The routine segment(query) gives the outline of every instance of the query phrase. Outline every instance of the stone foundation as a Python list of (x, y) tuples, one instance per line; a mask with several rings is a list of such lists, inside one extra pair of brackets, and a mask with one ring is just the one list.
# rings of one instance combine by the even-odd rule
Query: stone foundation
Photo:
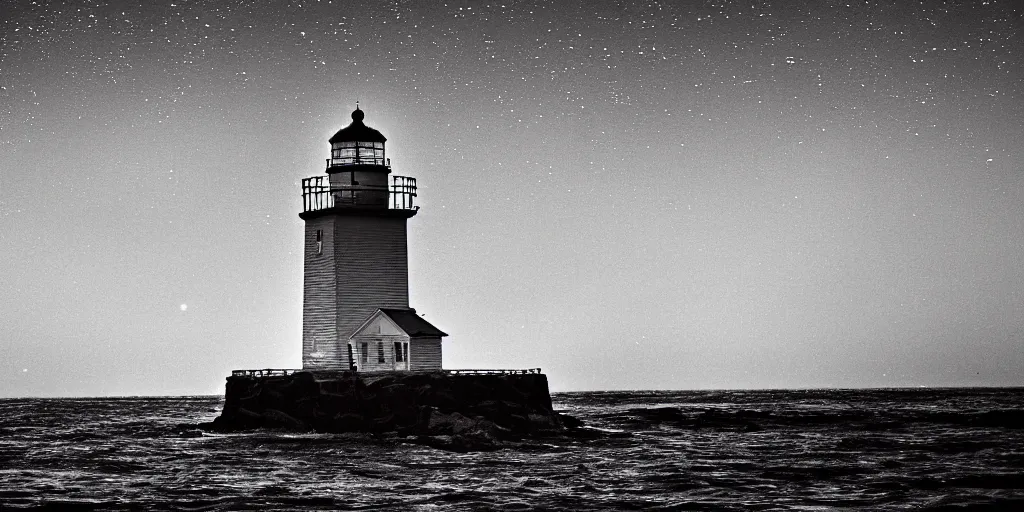
[(518, 374), (451, 374), (443, 372), (393, 372), (371, 373), (343, 372), (300, 372), (292, 374), (267, 376), (233, 375), (227, 379), (224, 408), (221, 415), (203, 428), (223, 432), (241, 431), (264, 428), (333, 433), (347, 432), (392, 433), (397, 436), (411, 436), (424, 443), (450, 449), (485, 449), (501, 441), (560, 434), (579, 425), (578, 421), (553, 411), (546, 376), (540, 373)]

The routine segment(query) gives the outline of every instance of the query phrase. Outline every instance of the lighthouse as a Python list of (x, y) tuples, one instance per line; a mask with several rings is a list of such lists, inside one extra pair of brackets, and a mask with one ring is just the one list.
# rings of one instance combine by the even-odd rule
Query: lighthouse
[(385, 152), (386, 136), (362, 122), (365, 114), (357, 105), (351, 116), (352, 122), (329, 138), (330, 156), (326, 161), (326, 174), (302, 179), (303, 210), (299, 215), (305, 222), (303, 256), (304, 265), (302, 334), (302, 370), (420, 371), (441, 369), (441, 338), (448, 335), (431, 324), (409, 306), (407, 224), (420, 208), (413, 204), (417, 194), (416, 178), (394, 175)]
[(302, 369), (237, 369), (227, 378), (223, 411), (213, 422), (199, 425), (222, 433), (264, 428), (325, 432), (392, 432), (421, 439), (431, 435), (439, 447), (463, 451), (472, 445), (494, 450), (504, 435), (518, 440), (533, 434), (548, 436), (566, 431), (564, 418), (553, 410), (547, 379), (540, 369), (442, 369), (442, 338), (448, 336), (409, 307), (407, 224), (418, 212), (416, 179), (394, 175), (385, 151), (385, 135), (363, 123), (365, 113), (356, 106), (351, 123), (331, 136), (325, 174), (302, 179), (303, 260)]

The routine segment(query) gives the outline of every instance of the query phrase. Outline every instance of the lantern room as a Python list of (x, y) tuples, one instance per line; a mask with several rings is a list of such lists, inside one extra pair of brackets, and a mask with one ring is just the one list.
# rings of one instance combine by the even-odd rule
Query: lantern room
[[(331, 158), (327, 158), (327, 171), (331, 201), (334, 207), (388, 208), (390, 164), (385, 157), (385, 146), (386, 138), (379, 131), (364, 124), (364, 112), (357, 107), (351, 114), (352, 122), (334, 134), (329, 140), (331, 147)], [(397, 184), (406, 185), (404, 180)]]
[(382, 166), (386, 165), (384, 144), (387, 140), (379, 131), (363, 124), (364, 114), (357, 105), (351, 115), (352, 123), (338, 131), (329, 141), (331, 145), (331, 157), (328, 161), (329, 168), (357, 165), (375, 165)]

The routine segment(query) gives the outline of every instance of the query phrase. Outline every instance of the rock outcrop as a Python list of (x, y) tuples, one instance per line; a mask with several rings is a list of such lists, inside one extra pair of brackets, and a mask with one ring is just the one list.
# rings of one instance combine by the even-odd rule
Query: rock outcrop
[(235, 375), (227, 379), (224, 409), (219, 417), (200, 428), (222, 432), (268, 429), (332, 433), (359, 432), (393, 435), (407, 440), (450, 450), (462, 451), (496, 449), (520, 439), (560, 435), (579, 426), (578, 420), (558, 413), (552, 408), (546, 376), (542, 374), (466, 374), (454, 375), (443, 372), (398, 372), (376, 373), (337, 372), (297, 372), (290, 375), (262, 376)]

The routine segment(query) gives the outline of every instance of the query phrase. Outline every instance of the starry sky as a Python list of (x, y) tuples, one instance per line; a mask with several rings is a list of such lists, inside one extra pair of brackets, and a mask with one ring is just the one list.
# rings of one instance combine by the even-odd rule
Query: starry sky
[(0, 36), (0, 396), (220, 394), (230, 369), (300, 367), (302, 272), (301, 178), (323, 174), (330, 135), (347, 124), (357, 100), (371, 126), (385, 133), (394, 173), (418, 178), (420, 213), (410, 221), (410, 304), (447, 333), (443, 360), (446, 368), (543, 368), (554, 390), (1024, 385), (1024, 42), (1024, 8), (1012, 1), (915, 2), (807, 1), (704, 2), (558, 1), (439, 2), (235, 1), (76, 2), (4, 1)]

